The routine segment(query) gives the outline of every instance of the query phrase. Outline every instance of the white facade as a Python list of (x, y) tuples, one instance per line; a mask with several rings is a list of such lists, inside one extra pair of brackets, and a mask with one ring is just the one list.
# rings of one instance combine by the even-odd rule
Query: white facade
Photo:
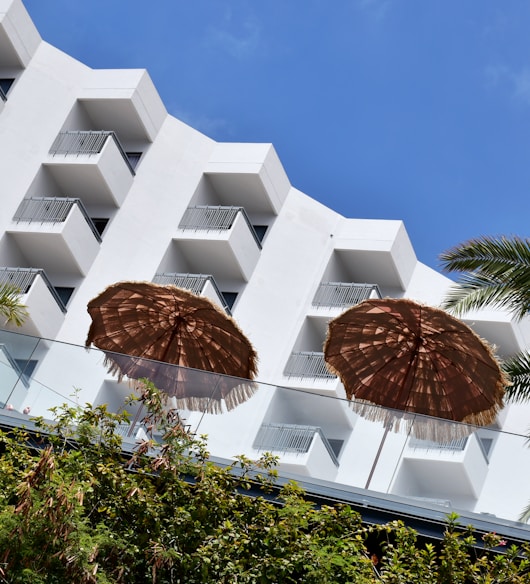
[[(259, 354), (259, 380), (270, 385), (234, 411), (216, 417), (189, 412), (188, 422), (210, 436), (209, 448), (214, 456), (259, 455), (254, 446), (261, 425), (319, 428), (305, 454), (282, 453), (282, 470), (364, 488), (384, 432), (381, 426), (353, 415), (339, 381), (323, 374), (321, 354), (328, 320), (345, 309), (317, 300), (339, 287), (352, 289), (358, 284), (370, 284), (370, 294), (408, 298), (438, 306), (451, 281), (418, 261), (402, 221), (346, 219), (293, 187), (272, 144), (219, 144), (169, 115), (147, 73), (142, 70), (92, 70), (43, 41), (19, 0), (0, 0), (0, 87), (6, 88), (0, 103), (0, 171), (2, 178), (0, 265), (14, 278), (27, 278), (24, 297), (31, 315), (22, 332), (83, 346), (90, 322), (86, 304), (107, 286), (121, 280), (151, 280), (172, 274), (200, 274), (208, 276), (202, 293), (222, 304), (229, 302), (234, 317)], [(526, 457), (522, 439), (484, 429), (455, 450), (414, 445), (409, 436), (390, 433), (368, 487), (372, 490), (451, 504), (458, 509), (494, 514), (514, 520), (530, 497), (523, 487), (514, 488), (513, 496), (500, 493), (499, 478), (506, 478), (509, 459)], [(499, 311), (484, 311), (465, 319), (505, 357), (530, 345), (530, 327)], [(42, 386), (53, 386), (60, 366), (61, 382), (81, 370), (64, 360), (64, 347), (51, 344), (38, 360), (34, 376)], [(96, 359), (84, 361), (82, 401), (115, 401), (116, 383), (104, 377)], [(497, 429), (517, 435), (528, 431), (528, 406), (509, 406), (500, 417)], [(16, 407), (44, 408), (44, 401), (33, 394), (21, 392)], [(202, 229), (215, 213), (218, 220), (233, 213), (229, 229)], [(517, 440), (518, 455), (514, 455), (512, 440)], [(328, 451), (331, 443), (337, 460)], [(491, 449), (484, 457), (484, 443)]]

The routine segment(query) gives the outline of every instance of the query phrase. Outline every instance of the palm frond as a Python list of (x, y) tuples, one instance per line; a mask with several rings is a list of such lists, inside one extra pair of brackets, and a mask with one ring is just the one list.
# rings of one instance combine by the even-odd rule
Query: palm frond
[(530, 519), (530, 505), (529, 503), (523, 510), (521, 514), (518, 519), (521, 522), (527, 523)]
[(508, 375), (511, 381), (511, 385), (506, 390), (506, 398), (511, 401), (518, 402), (528, 401), (530, 398), (530, 352), (521, 352), (503, 362), (502, 368)]
[(7, 283), (0, 284), (0, 316), (6, 319), (4, 324), (11, 323), (21, 327), (28, 315), (27, 307), (21, 303), (20, 299), (21, 293), (19, 289)]
[(441, 254), (442, 267), (447, 271), (458, 272), (464, 274), (457, 283), (449, 292), (442, 306), (454, 314), (460, 315), (470, 310), (491, 306), (508, 309), (514, 313), (517, 318), (521, 318), (530, 312), (530, 240), (517, 237), (510, 238), (502, 237), (484, 237), (461, 244)]

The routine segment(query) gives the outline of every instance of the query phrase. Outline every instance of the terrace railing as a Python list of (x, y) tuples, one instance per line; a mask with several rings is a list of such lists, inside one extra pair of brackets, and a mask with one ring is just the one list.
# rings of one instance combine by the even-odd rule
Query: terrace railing
[(185, 273), (159, 273), (154, 276), (153, 282), (162, 285), (173, 285), (188, 290), (197, 295), (201, 295), (204, 289), (205, 285), (209, 282), (213, 288), (222, 304), (223, 309), (229, 314), (231, 314), (230, 309), (226, 303), (223, 295), (219, 289), (212, 275)]
[(54, 141), (49, 151), (52, 156), (56, 156), (60, 155), (67, 156), (92, 155), (101, 153), (104, 145), (109, 138), (113, 140), (131, 173), (134, 175), (135, 171), (128, 158), (116, 135), (113, 131), (61, 131)]
[(5, 102), (6, 100), (7, 102), (7, 96), (5, 92), (4, 91), (0, 85), (0, 99)]
[(429, 440), (423, 440), (413, 437), (410, 438), (409, 447), (418, 450), (432, 451), (430, 450), (459, 452), (464, 450), (468, 441), (468, 435), (463, 437), (442, 443)]
[(288, 361), (284, 370), (284, 374), (288, 377), (333, 379), (337, 378), (327, 368), (325, 362), (323, 352), (293, 352), (290, 356)]
[(101, 237), (94, 224), (88, 214), (82, 202), (79, 198), (52, 197), (32, 197), (23, 200), (19, 206), (13, 218), (13, 221), (20, 222), (60, 223), (65, 221), (72, 208), (75, 206), (79, 209), (97, 240), (101, 242)]
[(247, 225), (259, 249), (261, 249), (261, 243), (251, 222), (244, 208), (235, 206), (196, 206), (187, 208), (179, 225), (179, 229), (199, 231), (199, 230), (212, 231), (217, 231), (230, 230), (238, 214), (241, 214)]
[(379, 288), (376, 284), (356, 283), (330, 282), (322, 282), (319, 286), (311, 304), (316, 307), (337, 307), (344, 308), (358, 304), (366, 299), (375, 297), (382, 298)]
[(57, 303), (62, 312), (66, 313), (67, 309), (54, 287), (51, 283), (43, 269), (3, 267), (0, 270), (0, 284), (10, 284), (19, 290), (22, 295), (27, 294), (38, 275), (42, 278), (50, 293)]
[(314, 437), (318, 434), (335, 465), (338, 466), (339, 462), (331, 446), (320, 428), (315, 426), (296, 425), (288, 424), (271, 424), (262, 424), (253, 444), (253, 448), (262, 451), (303, 454), (308, 452), (312, 444)]
[[(463, 436), (463, 437), (444, 443), (426, 440), (421, 440), (411, 436), (409, 443), (409, 447), (415, 450), (419, 450), (445, 452), (453, 452), (455, 453), (464, 451), (468, 443), (470, 436)], [(486, 462), (489, 464), (489, 453), (480, 435), (476, 435), (476, 440)]]

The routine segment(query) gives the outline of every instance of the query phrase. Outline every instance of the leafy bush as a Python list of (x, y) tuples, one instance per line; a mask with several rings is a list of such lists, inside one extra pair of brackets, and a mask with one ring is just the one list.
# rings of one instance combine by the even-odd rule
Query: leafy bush
[[(270, 494), (276, 475), (275, 458), (267, 454), (255, 463), (241, 456), (230, 468), (220, 468), (209, 461), (204, 440), (188, 435), (173, 411), (166, 414), (162, 397), (151, 384), (145, 383), (142, 399), (149, 412), (146, 423), (154, 435), (163, 434), (161, 444), (152, 439), (139, 444), (133, 456), (124, 456), (116, 426), (126, 421), (126, 415), (111, 414), (104, 406), (57, 409), (52, 427), (39, 419), (41, 434), (37, 449), (24, 429), (0, 434), (0, 582), (43, 584), (71, 582), (82, 583), (181, 583), (194, 584), (225, 583), (255, 584), (268, 583), (443, 583), (521, 583), (530, 581), (527, 546), (507, 548), (496, 534), (488, 534), (478, 549), (472, 530), (459, 527), (456, 516), (449, 516), (445, 538), (437, 545), (419, 540), (415, 532), (398, 521), (380, 526), (364, 526), (358, 514), (346, 505), (315, 507), (296, 484), (290, 482), (275, 498)], [(263, 497), (249, 496), (249, 489), (259, 484)]]

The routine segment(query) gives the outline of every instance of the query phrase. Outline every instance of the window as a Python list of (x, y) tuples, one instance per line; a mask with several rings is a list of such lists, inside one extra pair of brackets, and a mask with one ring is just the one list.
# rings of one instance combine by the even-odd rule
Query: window
[(66, 307), (74, 290), (74, 287), (55, 286), (54, 288), (57, 294), (64, 305)]
[(344, 441), (345, 440), (328, 438), (328, 442), (333, 452), (338, 459), (339, 455), (344, 443)]
[(16, 79), (10, 78), (0, 78), (0, 96), (5, 100), (8, 92), (15, 80)]
[(135, 169), (142, 155), (142, 152), (126, 152), (126, 155), (129, 162), (132, 168)]
[(257, 236), (260, 243), (263, 241), (265, 235), (268, 228), (268, 226), (266, 225), (253, 225), (254, 230)]
[(37, 360), (14, 359), (15, 362), (20, 372), (20, 379), (25, 386), (28, 386), (31, 378), (38, 362)]
[(91, 218), (91, 220), (100, 236), (102, 236), (103, 233), (110, 219), (106, 218)]
[(230, 310), (231, 310), (237, 298), (238, 294), (239, 293), (233, 292), (221, 292), (222, 295), (226, 304)]

